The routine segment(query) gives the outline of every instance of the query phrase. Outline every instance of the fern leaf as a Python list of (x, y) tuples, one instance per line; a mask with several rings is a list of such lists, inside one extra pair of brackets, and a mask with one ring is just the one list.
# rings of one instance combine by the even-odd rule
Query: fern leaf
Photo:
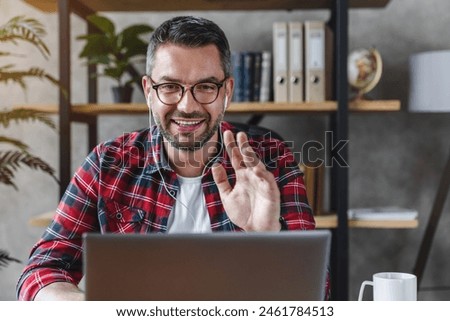
[(24, 143), (18, 140), (4, 136), (0, 136), (0, 143), (4, 143), (12, 145), (20, 149), (20, 150), (27, 151), (29, 147)]
[(17, 190), (17, 186), (13, 183), (14, 174), (22, 165), (26, 166), (31, 169), (35, 170), (39, 170), (51, 176), (59, 183), (59, 181), (55, 175), (55, 171), (50, 165), (40, 158), (29, 153), (24, 151), (0, 151), (0, 182), (15, 187)]
[(42, 37), (44, 37), (46, 34), (43, 24), (37, 20), (32, 18), (27, 18), (24, 16), (18, 16), (9, 20), (7, 23), (0, 27), (0, 42), (11, 42), (15, 44), (17, 43), (16, 40), (21, 40), (33, 44), (42, 54), (46, 58), (50, 57), (50, 52)]
[(12, 65), (7, 65), (9, 66), (4, 66), (0, 68), (0, 83), (5, 83), (12, 82), (17, 84), (21, 86), (26, 91), (26, 87), (25, 78), (37, 78), (42, 80), (44, 79), (57, 86), (58, 86), (64, 95), (67, 96), (67, 91), (61, 87), (58, 80), (51, 75), (47, 73), (41, 68), (33, 67), (28, 70), (10, 70), (10, 67), (15, 67)]
[(29, 154), (19, 151), (7, 151), (3, 152), (0, 152), (0, 167), (5, 168), (6, 168), (12, 171), (12, 172), (17, 170), (20, 166), (20, 159), (26, 155), (28, 155)]
[(56, 130), (56, 126), (54, 122), (46, 114), (36, 110), (28, 109), (20, 108), (22, 109), (15, 109), (7, 111), (0, 111), (0, 124), (7, 128), (12, 121), (18, 123), (21, 121), (37, 121), (42, 123), (55, 130)]
[(59, 82), (52, 76), (46, 73), (42, 68), (33, 67), (27, 70), (7, 70), (3, 69), (0, 73), (0, 82), (8, 83), (9, 81), (16, 82), (23, 81), (26, 77), (42, 79), (46, 79), (50, 81), (50, 82), (59, 86)]
[(0, 57), (10, 56), (14, 56), (12, 53), (8, 52), (0, 51)]
[(39, 170), (43, 171), (52, 176), (55, 177), (55, 171), (50, 165), (40, 158), (36, 156), (30, 155), (32, 154), (28, 154), (21, 159), (20, 158), (20, 162), (32, 169)]
[(5, 267), (11, 262), (22, 263), (21, 261), (17, 259), (10, 256), (9, 253), (3, 250), (0, 250), (0, 268)]
[(14, 172), (12, 170), (0, 163), (0, 183), (5, 185), (13, 187), (17, 192), (18, 188), (14, 182), (13, 180), (14, 176)]
[(12, 64), (7, 64), (9, 65), (5, 65), (1, 67), (0, 68), (0, 74), (6, 72), (13, 67), (15, 66)]

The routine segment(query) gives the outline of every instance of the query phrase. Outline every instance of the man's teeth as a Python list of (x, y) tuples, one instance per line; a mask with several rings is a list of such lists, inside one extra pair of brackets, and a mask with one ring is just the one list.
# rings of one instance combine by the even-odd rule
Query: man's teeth
[(198, 124), (202, 121), (175, 121), (178, 125), (185, 126), (193, 126)]

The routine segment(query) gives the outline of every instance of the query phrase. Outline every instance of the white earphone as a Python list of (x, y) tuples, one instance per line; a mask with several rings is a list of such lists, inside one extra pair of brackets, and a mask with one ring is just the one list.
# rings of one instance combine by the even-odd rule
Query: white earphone
[(152, 113), (150, 101), (150, 93), (146, 98), (147, 105), (149, 109), (148, 117), (149, 125), (150, 130), (152, 127)]
[(225, 110), (228, 106), (228, 97), (229, 96), (225, 95), (224, 104), (224, 108)]
[(148, 99), (146, 99), (147, 105), (150, 109), (150, 97), (151, 99), (150, 94), (148, 94), (146, 98)]

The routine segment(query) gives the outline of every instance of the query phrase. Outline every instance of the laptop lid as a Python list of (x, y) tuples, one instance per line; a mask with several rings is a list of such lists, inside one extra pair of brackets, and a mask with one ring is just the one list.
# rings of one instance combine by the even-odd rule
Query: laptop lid
[(277, 233), (237, 233), (233, 232), (196, 234), (84, 234), (84, 263), (86, 295), (86, 300), (155, 300), (163, 301), (186, 300), (212, 300), (216, 301), (231, 300), (324, 300), (325, 286), (331, 239), (331, 233), (325, 229), (313, 231), (297, 231)]

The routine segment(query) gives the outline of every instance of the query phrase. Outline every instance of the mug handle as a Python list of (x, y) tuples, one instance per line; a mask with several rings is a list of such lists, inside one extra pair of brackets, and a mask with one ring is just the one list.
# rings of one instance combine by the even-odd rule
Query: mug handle
[(373, 281), (363, 281), (363, 283), (361, 285), (359, 294), (358, 301), (362, 301), (365, 287), (366, 285), (374, 287), (373, 286)]

